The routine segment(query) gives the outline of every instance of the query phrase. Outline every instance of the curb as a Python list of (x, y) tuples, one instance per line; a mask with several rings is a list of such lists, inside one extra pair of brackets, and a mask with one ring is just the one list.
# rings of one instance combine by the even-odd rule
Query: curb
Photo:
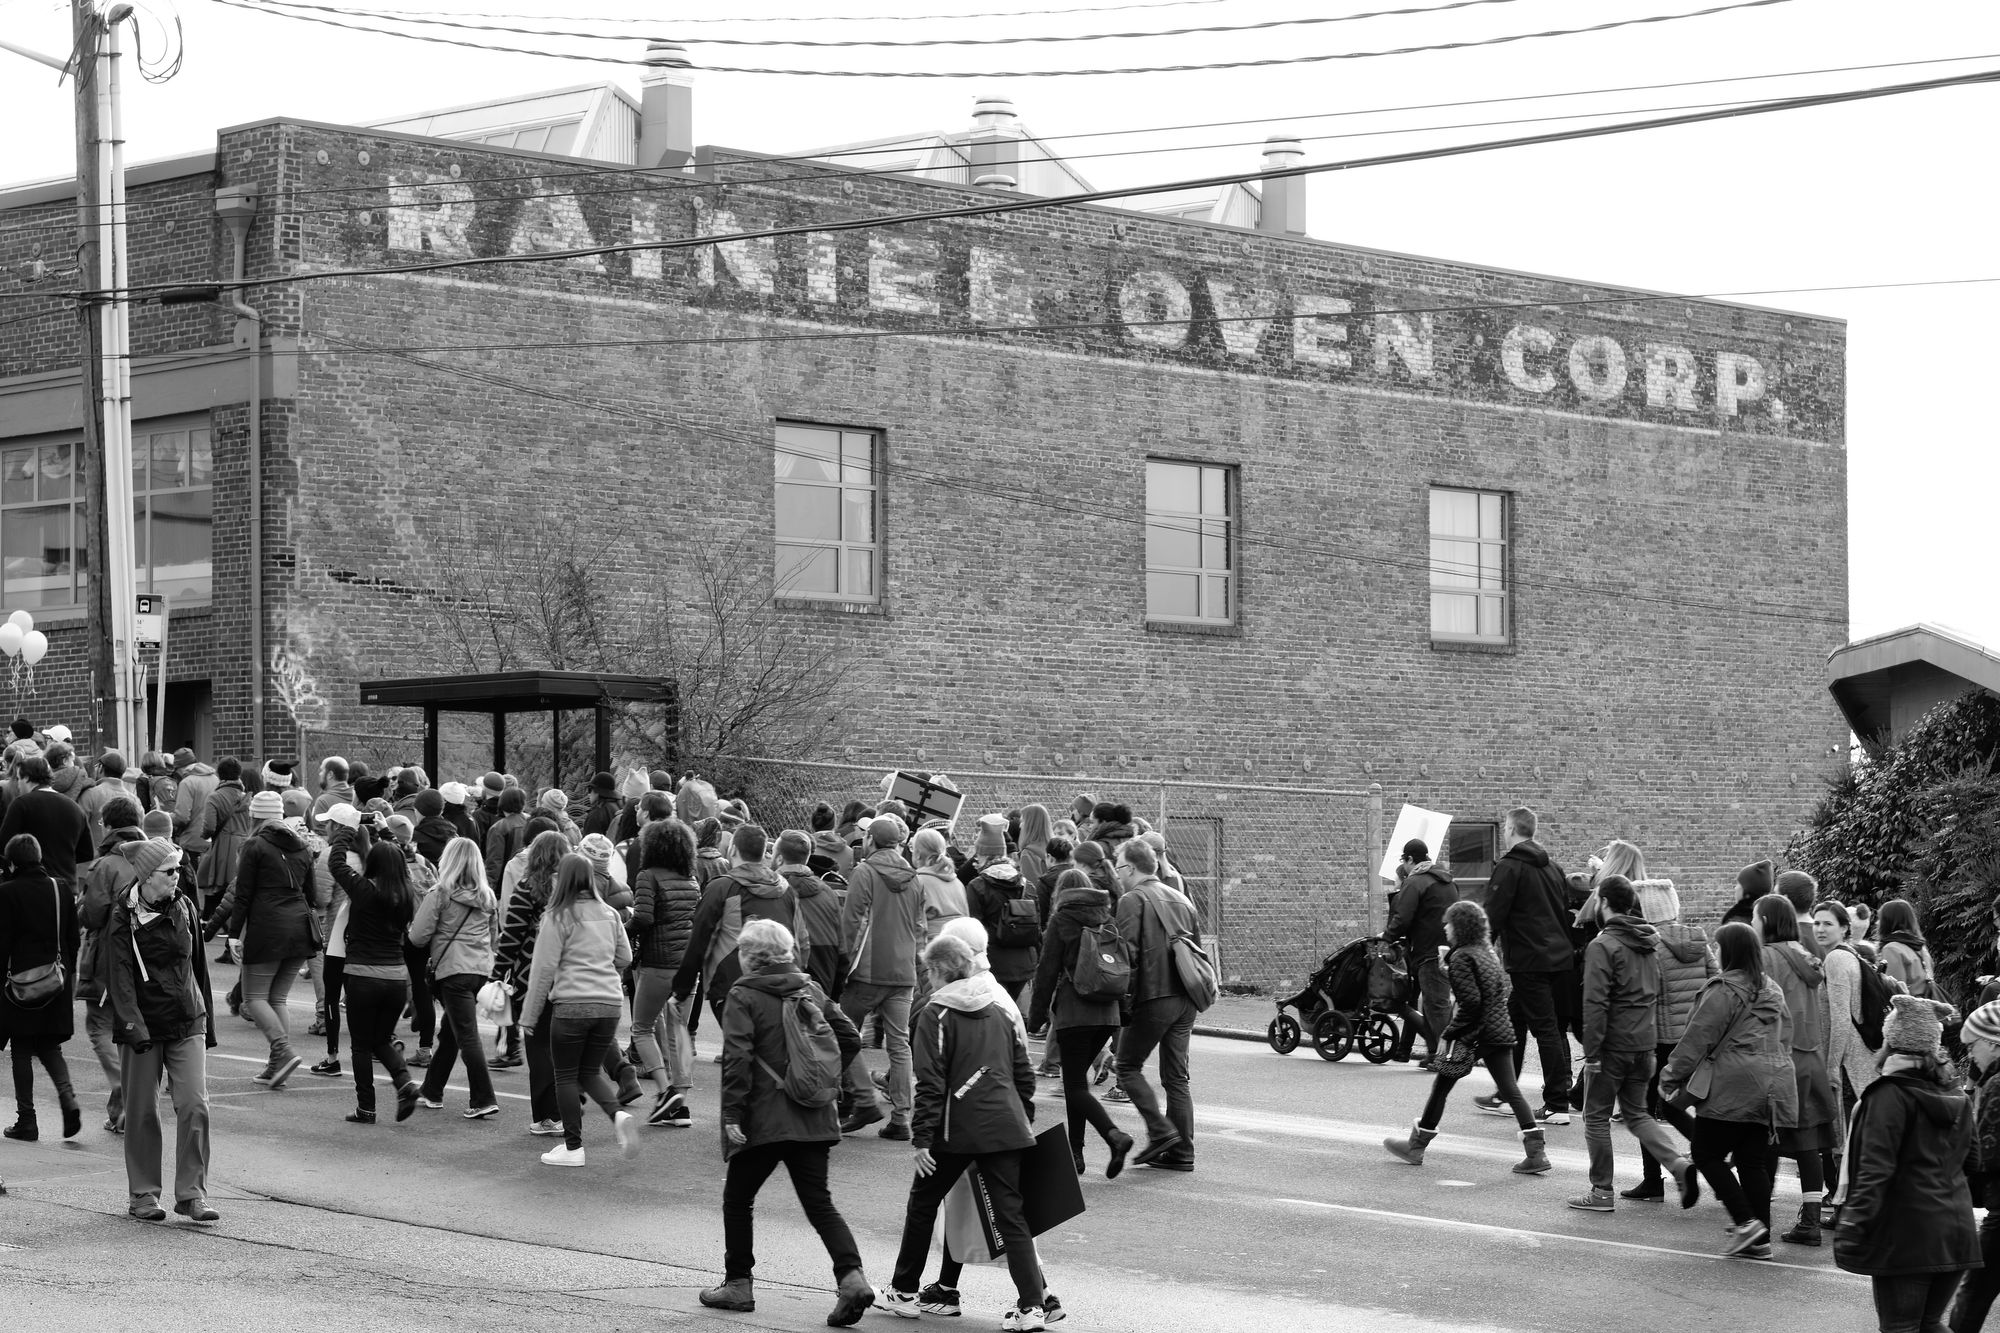
[(1202, 1025), (1196, 1024), (1192, 1030), (1194, 1035), (1255, 1042), (1267, 1042), (1267, 1034), (1261, 1031)]

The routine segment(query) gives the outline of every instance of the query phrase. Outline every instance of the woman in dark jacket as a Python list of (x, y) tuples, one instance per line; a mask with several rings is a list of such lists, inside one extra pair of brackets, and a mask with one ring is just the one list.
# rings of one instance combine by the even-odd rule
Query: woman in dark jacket
[(699, 1294), (703, 1306), (741, 1312), (754, 1311), (753, 1209), (757, 1192), (781, 1163), (786, 1167), (802, 1208), (828, 1251), (838, 1285), (838, 1299), (826, 1322), (832, 1326), (852, 1326), (875, 1300), (850, 1230), (833, 1203), (828, 1185), (829, 1150), (841, 1139), (836, 1103), (808, 1107), (788, 1097), (782, 1079), (789, 1069), (785, 1008), (792, 1003), (804, 1004), (831, 1028), (843, 1067), (861, 1051), (855, 1024), (799, 969), (792, 934), (776, 920), (756, 919), (743, 925), (736, 949), (743, 973), (728, 993), (723, 1012), (721, 1120), (723, 1152), (728, 1162), (724, 1191), (725, 1281)]
[(322, 946), (310, 898), (314, 874), (313, 859), (304, 839), (280, 818), (283, 803), (276, 793), (262, 792), (251, 798), (250, 811), (261, 823), (243, 844), (234, 879), (229, 935), (241, 942), (244, 1008), (269, 1043), (270, 1062), (253, 1081), (275, 1090), (281, 1087), (302, 1062), (291, 1047), (285, 1003), (301, 969)]
[(397, 1092), (397, 1121), (406, 1120), (415, 1110), (419, 1089), (392, 1037), (410, 993), (402, 945), (416, 906), (405, 853), (393, 843), (377, 842), (368, 850), (362, 870), (356, 871), (348, 854), (358, 834), (336, 824), (332, 840), (330, 864), (335, 879), (348, 899), (342, 984), (347, 1004), (350, 1051), (356, 1090), (356, 1110), (345, 1119), (356, 1124), (376, 1123), (374, 1062), (380, 1060)]
[(1950, 1006), (1935, 1000), (1897, 994), (1883, 1025), (1883, 1075), (1863, 1093), (1854, 1116), (1835, 1228), (1834, 1259), (1842, 1270), (1871, 1276), (1879, 1328), (1885, 1333), (1940, 1329), (1962, 1274), (1982, 1264), (1965, 1165), (1974, 1132), (1972, 1101), (1958, 1088), (1955, 1072), (1939, 1047), (1943, 1024), (1956, 1016)]
[(1454, 1017), (1441, 1035), (1439, 1066), (1427, 1102), (1407, 1139), (1388, 1138), (1383, 1144), (1391, 1154), (1412, 1165), (1422, 1166), (1425, 1149), (1435, 1137), (1449, 1094), (1471, 1064), (1458, 1072), (1445, 1072), (1444, 1059), (1461, 1042), (1492, 1075), (1499, 1098), (1513, 1110), (1526, 1156), (1511, 1169), (1518, 1174), (1542, 1174), (1553, 1168), (1545, 1152), (1545, 1133), (1519, 1088), (1512, 1061), (1516, 1035), (1509, 1014), (1511, 983), (1490, 940), (1490, 923), (1481, 905), (1464, 899), (1448, 907), (1443, 921), (1448, 948), (1445, 971), (1455, 999)]
[(1028, 1025), (1030, 1032), (1049, 1026), (1049, 1045), (1059, 1050), (1070, 1145), (1079, 1176), (1085, 1171), (1083, 1148), (1085, 1125), (1095, 1128), (1111, 1151), (1105, 1177), (1116, 1179), (1135, 1143), (1131, 1136), (1119, 1131), (1090, 1088), (1090, 1071), (1097, 1054), (1116, 1034), (1122, 1022), (1120, 1000), (1086, 999), (1079, 994), (1072, 980), (1084, 930), (1112, 931), (1110, 897), (1090, 883), (1087, 873), (1072, 869), (1065, 872), (1055, 886), (1054, 905), (1041, 949)]
[[(1020, 900), (1032, 907), (1036, 887), (1005, 852), (997, 829), (991, 837), (1002, 849), (974, 859), (976, 872), (965, 886), (968, 913), (986, 928), (989, 941), (987, 955), (994, 977), (1015, 1001), (1037, 970), (1038, 916), (1030, 916), (1019, 929), (1025, 933), (1009, 936), (1007, 928), (1010, 901)], [(982, 841), (988, 836), (983, 828)]]
[(82, 1130), (82, 1117), (62, 1047), (74, 1033), (74, 989), (80, 937), (75, 899), (43, 870), (40, 845), (32, 835), (19, 834), (6, 843), (7, 873), (0, 880), (0, 977), (15, 977), (59, 963), (62, 985), (46, 999), (28, 1006), (15, 1003), (8, 985), (0, 983), (0, 1037), (11, 1042), (13, 1075), (18, 1118), (3, 1134), (12, 1140), (35, 1141), (40, 1137), (34, 1101), (34, 1062), (39, 1060), (54, 1087), (62, 1113), (63, 1138), (72, 1138)]
[(684, 1128), (692, 1126), (687, 1094), (692, 1086), (692, 1058), (685, 1024), (672, 998), (672, 979), (682, 963), (701, 894), (693, 877), (695, 849), (692, 829), (673, 817), (648, 823), (639, 836), (639, 871), (633, 886), (633, 915), (628, 925), (637, 945), (632, 1006), (632, 1037), (643, 1075), (653, 1081), (657, 1093), (648, 1124)]
[(958, 1177), (977, 1164), (1017, 1291), (1017, 1304), (1003, 1315), (1002, 1328), (1043, 1327), (1044, 1282), (1024, 1213), (1019, 1178), (1023, 1153), (1033, 1145), (1034, 1074), (1013, 1017), (1000, 1009), (985, 986), (966, 984), (976, 975), (973, 951), (963, 940), (946, 934), (928, 944), (923, 955), (934, 988), (929, 1002), (914, 1021), (911, 1037), (916, 1081), (912, 1129), (916, 1174), (911, 1187), (896, 1268), (883, 1304), (892, 1312), (909, 1318), (918, 1312), (918, 1287), (940, 1205)]
[(1799, 1103), (1793, 1127), (1779, 1133), (1778, 1155), (1796, 1160), (1804, 1199), (1795, 1225), (1779, 1237), (1787, 1243), (1821, 1246), (1820, 1221), (1825, 1187), (1825, 1158), (1839, 1145), (1839, 1103), (1834, 1097), (1824, 1057), (1825, 1041), (1822, 1016), (1827, 1007), (1823, 963), (1800, 940), (1796, 911), (1787, 899), (1772, 894), (1757, 901), (1752, 916), (1764, 942), (1764, 970), (1785, 992), (1791, 1023), (1791, 1054)]
[[(526, 997), (535, 941), (563, 857), (571, 851), (567, 840), (559, 831), (548, 829), (538, 833), (528, 846), (526, 866), (509, 898), (497, 948), (493, 976), (508, 986), (515, 1015)], [(524, 1044), (530, 1087), (531, 1134), (550, 1137), (562, 1132), (549, 1032), (546, 1028)]]

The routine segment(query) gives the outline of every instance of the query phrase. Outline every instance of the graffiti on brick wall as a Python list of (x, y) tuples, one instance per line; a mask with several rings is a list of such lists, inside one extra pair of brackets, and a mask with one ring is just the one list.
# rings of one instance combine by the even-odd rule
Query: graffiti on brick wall
[(326, 731), (331, 724), (331, 706), (320, 694), (308, 661), (286, 644), (278, 644), (272, 650), (270, 667), (273, 690), (299, 729), (313, 732)]
[(288, 608), (283, 634), (278, 636), (269, 656), (270, 687), (298, 728), (310, 732), (321, 732), (330, 728), (334, 716), (329, 679), (350, 672), (354, 656), (336, 619), (302, 599), (295, 599)]

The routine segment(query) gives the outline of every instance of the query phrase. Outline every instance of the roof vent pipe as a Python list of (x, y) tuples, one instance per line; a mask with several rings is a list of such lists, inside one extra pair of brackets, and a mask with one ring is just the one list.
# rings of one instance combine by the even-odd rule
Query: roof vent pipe
[(642, 93), (637, 165), (644, 169), (665, 168), (677, 171), (693, 157), (691, 63), (684, 48), (672, 42), (652, 42), (647, 48), (644, 71), (641, 77)]
[[(1257, 226), (1258, 230), (1271, 234), (1301, 236), (1306, 235), (1306, 211), (1305, 178), (1296, 176), (1261, 181), (1261, 204)], [(1303, 159), (1303, 145), (1297, 138), (1289, 136), (1273, 136), (1267, 139), (1263, 154), (1263, 171), (1283, 170), (1299, 165)]]
[(1011, 99), (999, 96), (988, 96), (977, 99), (974, 110), (975, 127), (970, 143), (970, 172), (973, 186), (1017, 189), (1020, 157), (1017, 118)]

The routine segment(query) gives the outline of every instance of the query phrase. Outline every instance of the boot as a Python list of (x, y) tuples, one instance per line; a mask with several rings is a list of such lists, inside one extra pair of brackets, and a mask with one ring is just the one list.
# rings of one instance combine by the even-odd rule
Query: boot
[(746, 1313), (755, 1311), (752, 1278), (729, 1279), (716, 1287), (703, 1290), (699, 1293), (699, 1302), (706, 1307)]
[(825, 1320), (828, 1326), (847, 1327), (859, 1322), (863, 1312), (874, 1303), (875, 1293), (862, 1271), (856, 1268), (841, 1276), (838, 1282), (836, 1304)]
[(1792, 1228), (1781, 1234), (1780, 1239), (1788, 1243), (1814, 1247), (1822, 1246), (1821, 1223), (1822, 1202), (1818, 1201), (1807, 1201), (1802, 1204), (1797, 1222)]
[(1394, 1156), (1413, 1166), (1423, 1165), (1426, 1146), (1436, 1138), (1436, 1131), (1422, 1127), (1420, 1123), (1413, 1123), (1410, 1136), (1406, 1139), (1390, 1138), (1383, 1141), (1385, 1148)]
[(5, 1138), (27, 1142), (37, 1142), (39, 1137), (37, 1118), (32, 1111), (21, 1112), (15, 1124), (0, 1132)]
[(1519, 1131), (1525, 1155), (1523, 1161), (1511, 1168), (1515, 1174), (1539, 1175), (1550, 1171), (1553, 1165), (1545, 1153), (1545, 1131), (1539, 1128)]

